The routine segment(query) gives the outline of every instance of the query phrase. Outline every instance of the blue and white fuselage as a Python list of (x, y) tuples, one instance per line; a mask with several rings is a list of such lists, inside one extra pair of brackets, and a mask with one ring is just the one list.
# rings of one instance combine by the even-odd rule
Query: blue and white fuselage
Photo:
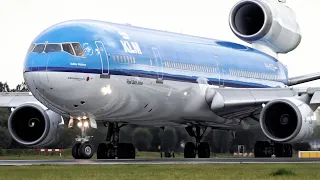
[(32, 43), (24, 63), (24, 78), (30, 90), (37, 99), (46, 106), (58, 113), (75, 117), (84, 115), (98, 120), (116, 121), (159, 126), (174, 123), (185, 124), (182, 122), (198, 120), (220, 127), (239, 125), (239, 122), (220, 118), (210, 110), (204, 97), (206, 88), (211, 86), (216, 87), (255, 88), (285, 87), (288, 82), (288, 75), (286, 67), (273, 57), (255, 49), (234, 43), (187, 35), (105, 22), (86, 20), (77, 20), (60, 23), (49, 28), (39, 35)]

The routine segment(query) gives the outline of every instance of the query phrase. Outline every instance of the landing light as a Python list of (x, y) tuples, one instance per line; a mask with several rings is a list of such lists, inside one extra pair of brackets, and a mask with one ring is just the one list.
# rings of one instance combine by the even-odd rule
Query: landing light
[(84, 125), (85, 129), (86, 128), (90, 125), (89, 124), (86, 120), (83, 125)]
[(78, 122), (77, 125), (80, 129), (82, 126), (82, 122)]
[(87, 117), (85, 116), (83, 116), (83, 119), (87, 119)]
[(109, 94), (113, 93), (112, 92), (110, 85), (108, 85), (103, 87), (102, 87), (101, 91), (103, 94), (104, 95)]
[(76, 119), (81, 120), (81, 117), (79, 117)]
[(184, 92), (185, 97), (188, 93), (186, 92)]

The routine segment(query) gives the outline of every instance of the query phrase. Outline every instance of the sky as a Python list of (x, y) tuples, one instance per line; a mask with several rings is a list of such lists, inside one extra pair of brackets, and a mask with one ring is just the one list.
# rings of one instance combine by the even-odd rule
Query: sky
[[(0, 64), (0, 81), (8, 83), (10, 87), (14, 87), (23, 81), (22, 71), (24, 59), (29, 46), (33, 39), (42, 31), (50, 26), (63, 21), (75, 19), (92, 19), (120, 23), (129, 23), (135, 26), (139, 26), (144, 27), (188, 34), (235, 42), (245, 45), (249, 45), (237, 38), (231, 31), (229, 27), (228, 20), (229, 11), (238, 0), (199, 0), (195, 1), (187, 0), (163, 0), (159, 1), (151, 0), (52, 0), (48, 1), (42, 0), (0, 0), (0, 41), (0, 53), (2, 53)], [(298, 48), (287, 54), (283, 55), (279, 55), (279, 60), (287, 66), (289, 70), (289, 76), (296, 76), (316, 72), (320, 72), (320, 58), (317, 53), (320, 40), (320, 13), (319, 9), (320, 5), (320, 0), (287, 0), (287, 5), (296, 12), (296, 17), (301, 29), (302, 35), (302, 40)], [(320, 81), (313, 82), (304, 84), (303, 86), (320, 86)]]

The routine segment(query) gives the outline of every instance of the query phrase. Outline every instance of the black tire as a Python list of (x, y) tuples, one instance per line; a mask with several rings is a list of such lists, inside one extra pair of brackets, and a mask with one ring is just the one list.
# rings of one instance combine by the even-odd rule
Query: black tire
[(286, 146), (287, 148), (286, 144), (278, 143), (276, 143), (275, 146), (275, 156), (278, 157), (286, 157)]
[(202, 142), (199, 144), (198, 151), (198, 157), (201, 158), (210, 158), (210, 147), (208, 143), (206, 142)]
[(292, 155), (292, 145), (290, 144), (285, 144), (284, 148), (285, 146), (285, 157), (292, 157), (293, 153)]
[(106, 159), (115, 159), (116, 155), (115, 152), (115, 148), (113, 144), (109, 143), (110, 144), (106, 144), (107, 149), (106, 152)]
[(100, 143), (97, 148), (97, 159), (107, 159), (107, 154), (106, 156), (107, 149), (107, 145), (104, 143)]
[(135, 159), (136, 155), (136, 150), (133, 144), (131, 143), (129, 143), (127, 149), (128, 147), (128, 151), (129, 159)]
[(264, 143), (262, 141), (258, 141), (255, 143), (254, 150), (254, 155), (256, 158), (265, 157), (263, 152), (264, 148)]
[(195, 158), (196, 156), (196, 148), (194, 143), (193, 142), (189, 142), (187, 143), (186, 144), (184, 150), (184, 158)]
[(118, 159), (135, 159), (135, 154), (136, 156), (135, 149), (135, 148), (132, 143), (120, 143), (118, 144), (117, 155)]
[(94, 152), (93, 146), (90, 143), (86, 142), (82, 144), (81, 144), (79, 148), (79, 154), (81, 154), (81, 157), (84, 159), (89, 159), (93, 156)]
[(81, 144), (82, 143), (78, 143), (74, 145), (72, 149), (72, 155), (74, 159), (80, 159), (83, 157), (81, 157), (79, 152), (79, 148)]
[(125, 143), (119, 143), (117, 149), (117, 155), (118, 159), (128, 159), (129, 157), (128, 151), (129, 153), (128, 145)]

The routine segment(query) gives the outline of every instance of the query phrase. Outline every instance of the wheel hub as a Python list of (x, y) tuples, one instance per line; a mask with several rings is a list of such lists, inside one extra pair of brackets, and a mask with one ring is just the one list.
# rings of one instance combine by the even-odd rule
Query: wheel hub
[(91, 147), (90, 146), (86, 146), (85, 149), (85, 153), (88, 155), (90, 155), (92, 151)]

